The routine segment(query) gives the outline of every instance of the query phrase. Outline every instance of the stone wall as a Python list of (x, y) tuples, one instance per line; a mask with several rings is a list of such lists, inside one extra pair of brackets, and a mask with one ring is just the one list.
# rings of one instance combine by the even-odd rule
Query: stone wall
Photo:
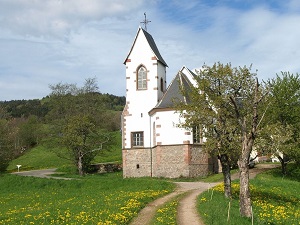
[(122, 150), (123, 166), (123, 177), (143, 177), (147, 176), (151, 177), (151, 149), (147, 148), (145, 149), (130, 149)]
[(157, 146), (153, 149), (153, 176), (156, 177), (166, 177), (170, 178), (181, 177), (185, 177), (189, 176), (189, 170), (188, 163), (186, 159), (186, 158), (188, 154), (188, 149), (185, 149), (186, 146), (180, 145), (170, 146), (172, 145), (166, 146), (159, 146), (161, 145)]
[(159, 145), (151, 149), (129, 149), (123, 150), (123, 177), (141, 177), (145, 176), (162, 177), (172, 178), (181, 177), (192, 177), (205, 176), (211, 173), (215, 170), (214, 160), (210, 159), (208, 154), (203, 151), (201, 145), (194, 145), (187, 144), (183, 145), (169, 145), (167, 146)]
[(91, 169), (92, 171), (90, 172), (99, 173), (106, 173), (113, 172), (122, 171), (122, 165), (119, 163), (99, 163), (97, 164), (91, 164)]

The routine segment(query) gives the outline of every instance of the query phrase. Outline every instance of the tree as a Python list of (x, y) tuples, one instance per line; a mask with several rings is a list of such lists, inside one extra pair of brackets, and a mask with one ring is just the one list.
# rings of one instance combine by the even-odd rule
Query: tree
[[(225, 155), (225, 161), (221, 163), (225, 170), (228, 162), (227, 159), (234, 158), (237, 153), (240, 178), (240, 212), (242, 216), (251, 217), (251, 204), (249, 184), (249, 165), (250, 155), (257, 133), (260, 121), (264, 114), (260, 111), (263, 109), (262, 104), (266, 94), (265, 87), (259, 84), (257, 79), (255, 79), (255, 74), (251, 73), (251, 67), (231, 67), (231, 64), (224, 65), (220, 63), (216, 63), (211, 67), (204, 65), (201, 70), (197, 71), (196, 81), (198, 85), (190, 90), (185, 90), (184, 93), (191, 103), (185, 105), (181, 104), (180, 110), (182, 115), (185, 119), (184, 126), (190, 127), (196, 123), (202, 125), (203, 136), (207, 138), (206, 146), (211, 149), (216, 149), (220, 156)], [(226, 193), (226, 182), (226, 178), (224, 178)]]
[(2, 119), (0, 119), (0, 172), (1, 172), (5, 171), (9, 163), (14, 157), (14, 136), (15, 130), (9, 125), (9, 121)]
[(86, 116), (82, 115), (78, 115), (70, 118), (67, 124), (64, 129), (63, 134), (62, 143), (66, 146), (69, 151), (70, 156), (73, 158), (74, 162), (77, 167), (79, 175), (83, 176), (84, 172), (86, 172), (91, 161), (95, 156), (96, 151), (102, 150), (102, 145), (110, 139), (101, 139), (97, 133), (96, 127), (90, 118)]
[(282, 72), (280, 77), (278, 74), (275, 78), (268, 81), (270, 88), (270, 95), (269, 99), (270, 105), (268, 108), (267, 116), (268, 120), (268, 126), (265, 128), (272, 127), (274, 129), (267, 129), (268, 135), (273, 137), (272, 141), (278, 146), (277, 148), (282, 154), (283, 152), (283, 157), (278, 156), (282, 166), (282, 170), (283, 174), (286, 174), (286, 164), (288, 160), (294, 160), (300, 164), (300, 145), (299, 141), (300, 137), (300, 117), (299, 113), (300, 109), (300, 78), (299, 74), (294, 75), (287, 72)]
[[(234, 113), (231, 106), (228, 101), (227, 93), (228, 89), (227, 84), (230, 82), (229, 77), (225, 77), (224, 74), (227, 71), (232, 69), (228, 66), (218, 69), (216, 64), (214, 67), (203, 66), (202, 70), (197, 71), (197, 85), (187, 90), (182, 90), (183, 93), (189, 100), (188, 104), (181, 102), (178, 107), (184, 120), (183, 126), (191, 128), (195, 126), (199, 126), (206, 140), (204, 147), (206, 151), (217, 155), (221, 163), (224, 180), (224, 191), (225, 197), (231, 197), (231, 181), (230, 168), (237, 163), (237, 152), (236, 150), (239, 142), (238, 135), (238, 129), (232, 125), (233, 113)], [(219, 72), (224, 69), (224, 73)]]
[(287, 164), (286, 156), (287, 154), (286, 153), (291, 151), (294, 147), (292, 135), (293, 135), (293, 130), (291, 126), (287, 125), (288, 126), (283, 126), (281, 123), (277, 122), (277, 123), (265, 125), (261, 131), (257, 141), (256, 142), (256, 147), (263, 150), (264, 154), (270, 154), (278, 158), (281, 164), (282, 170), (282, 174), (286, 176), (287, 170), (286, 166)]
[(108, 137), (109, 137), (108, 132), (115, 127), (110, 124), (117, 112), (115, 111), (108, 111), (107, 106), (110, 100), (108, 97), (97, 92), (98, 87), (95, 79), (87, 79), (84, 87), (79, 88), (74, 84), (64, 84), (50, 85), (52, 92), (50, 96), (52, 109), (47, 116), (48, 121), (52, 124), (52, 128), (54, 133), (61, 141), (62, 146), (67, 147), (69, 155), (64, 157), (61, 151), (57, 153), (60, 157), (71, 158), (77, 167), (80, 175), (81, 175), (87, 172), (88, 166), (92, 159), (96, 156), (97, 152), (102, 149), (102, 144), (107, 143)]
[(29, 116), (20, 126), (19, 131), (19, 135), (23, 147), (25, 146), (29, 148), (35, 146), (38, 142), (39, 130), (40, 126), (37, 116)]

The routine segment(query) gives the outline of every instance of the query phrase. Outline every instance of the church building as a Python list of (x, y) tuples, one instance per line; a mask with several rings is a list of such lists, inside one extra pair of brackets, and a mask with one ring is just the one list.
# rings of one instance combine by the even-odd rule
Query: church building
[(152, 36), (144, 29), (139, 27), (131, 48), (124, 62), (126, 69), (126, 103), (122, 115), (122, 143), (123, 177), (141, 177), (145, 176), (154, 177), (166, 177), (170, 178), (183, 177), (191, 177), (204, 176), (215, 170), (218, 171), (216, 160), (212, 160), (207, 153), (203, 151), (203, 138), (197, 129), (185, 129), (178, 126), (182, 119), (174, 108), (174, 99), (188, 102), (179, 90), (182, 85), (186, 88), (195, 84), (194, 73), (184, 66), (180, 69), (167, 88), (166, 73), (166, 69), (168, 65), (160, 53)]

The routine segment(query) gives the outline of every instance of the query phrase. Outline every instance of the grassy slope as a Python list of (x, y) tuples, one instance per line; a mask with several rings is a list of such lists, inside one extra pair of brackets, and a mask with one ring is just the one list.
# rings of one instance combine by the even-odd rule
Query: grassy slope
[(43, 146), (38, 146), (32, 149), (31, 149), (23, 155), (16, 159), (10, 162), (10, 164), (8, 168), (8, 171), (15, 171), (16, 169), (16, 165), (21, 165), (23, 166), (19, 169), (22, 170), (42, 169), (47, 168), (57, 168), (66, 165), (70, 163), (70, 161), (65, 159), (60, 158), (53, 152), (48, 150)]
[[(44, 168), (55, 168), (66, 167), (72, 164), (71, 160), (64, 159), (57, 156), (52, 149), (43, 145), (38, 145), (38, 146), (30, 150), (23, 155), (16, 159), (10, 162), (8, 169), (8, 171), (16, 171), (17, 169), (16, 165), (22, 165), (21, 170), (43, 169)], [(122, 162), (121, 143), (121, 139), (120, 132), (118, 131), (113, 133), (112, 132), (113, 138), (112, 143), (108, 150), (104, 148), (101, 152), (100, 150), (99, 154), (95, 158), (92, 163), (111, 162)]]

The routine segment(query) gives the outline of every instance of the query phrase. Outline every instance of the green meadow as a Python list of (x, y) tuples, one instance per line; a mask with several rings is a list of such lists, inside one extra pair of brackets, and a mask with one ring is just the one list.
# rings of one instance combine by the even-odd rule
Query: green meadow
[[(52, 168), (58, 168), (59, 171), (65, 172), (65, 176), (72, 176), (72, 180), (47, 179), (31, 177), (23, 177), (7, 173), (0, 175), (0, 224), (110, 224), (128, 224), (131, 219), (136, 216), (139, 210), (143, 208), (146, 204), (161, 196), (171, 192), (174, 188), (174, 184), (167, 181), (147, 178), (131, 179), (123, 179), (122, 173), (92, 174), (81, 177), (74, 174), (76, 170), (71, 161), (58, 157), (55, 153), (58, 149), (49, 148), (48, 145), (40, 145), (32, 149), (28, 150), (25, 154), (11, 162), (8, 168), (9, 173), (17, 170), (16, 165), (22, 165), (20, 171), (35, 169)], [(99, 152), (92, 163), (111, 162), (121, 162), (121, 157), (120, 144), (117, 140), (110, 148)], [(119, 132), (114, 132), (115, 140), (119, 139)]]
[[(7, 173), (0, 175), (0, 224), (128, 224), (145, 205), (157, 198), (173, 191), (175, 187), (170, 179), (137, 178), (123, 179), (121, 172), (104, 174), (92, 174), (81, 177), (74, 174), (76, 168), (72, 165), (71, 161), (57, 157), (55, 150), (39, 145), (17, 159), (12, 161), (9, 167), (9, 171), (16, 171), (16, 165), (22, 165), (21, 170), (48, 168), (56, 168), (60, 171), (64, 171), (63, 176), (73, 177), (73, 180), (62, 180), (27, 177), (23, 177)], [(289, 168), (289, 176), (282, 177), (279, 168), (258, 175), (255, 179), (251, 180), (251, 194), (253, 209), (253, 224), (292, 224), (300, 224), (300, 176), (299, 169), (291, 164)], [(207, 225), (231, 224), (242, 225), (252, 225), (251, 219), (241, 218), (239, 214), (238, 196), (239, 190), (238, 181), (233, 181), (233, 196), (231, 200), (225, 199), (223, 195), (223, 186), (219, 185), (201, 194), (198, 199), (198, 212)], [(151, 224), (176, 224), (177, 210), (180, 200), (185, 195), (179, 195), (158, 209)], [(95, 163), (112, 161), (121, 162), (121, 155), (118, 144), (114, 147), (100, 152), (93, 162)], [(222, 180), (222, 175), (217, 174), (203, 179), (180, 179), (180, 181), (197, 181), (216, 182)]]
[(260, 225), (267, 224), (272, 224), (295, 225), (300, 224), (300, 175), (299, 170), (294, 164), (289, 165), (289, 170), (292, 174), (292, 176), (282, 177), (280, 168), (274, 169), (264, 173), (260, 174), (254, 179), (250, 181), (251, 196), (252, 204), (253, 218), (249, 219), (241, 218), (239, 212), (239, 203), (238, 199), (239, 191), (239, 184), (237, 180), (232, 183), (233, 195), (231, 200), (224, 198), (223, 184), (217, 186), (212, 189), (205, 192), (198, 197), (198, 210), (206, 225), (232, 224), (237, 225), (245, 225), (256, 224)]
[(16, 175), (8, 174), (1, 175), (0, 182), (0, 224), (101, 224), (126, 224), (148, 203), (159, 197), (168, 193), (173, 190), (174, 186), (172, 183), (166, 181), (147, 178), (131, 179), (122, 179), (122, 173), (111, 173), (99, 175), (89, 175), (71, 180), (63, 180), (28, 177), (24, 177)]

